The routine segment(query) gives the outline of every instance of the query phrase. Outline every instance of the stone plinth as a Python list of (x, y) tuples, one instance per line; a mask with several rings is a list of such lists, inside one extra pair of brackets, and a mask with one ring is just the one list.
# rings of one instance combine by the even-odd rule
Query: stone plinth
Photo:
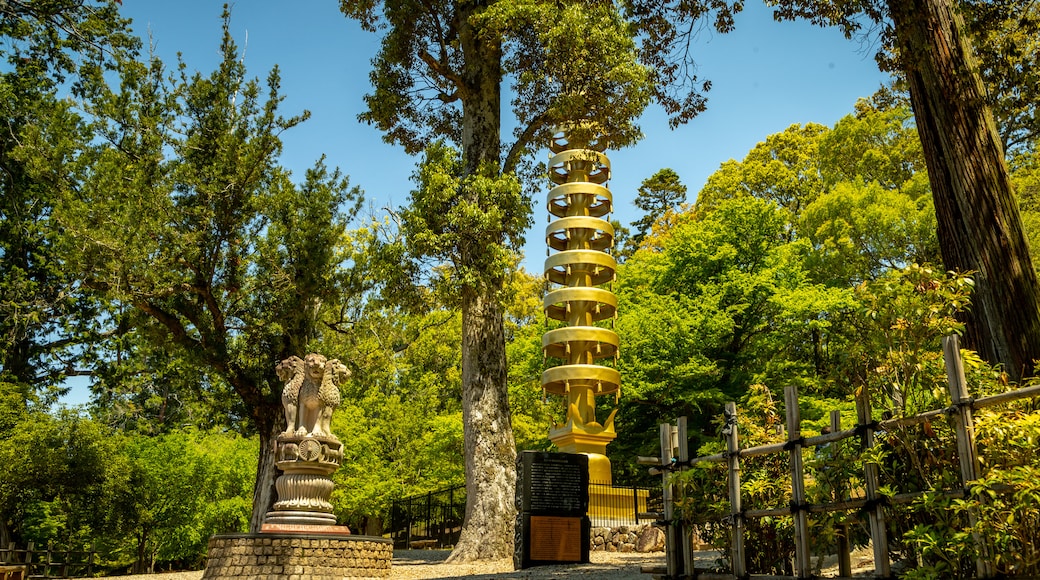
[(342, 443), (333, 436), (283, 434), (278, 436), (276, 443), (276, 465), (283, 472), (276, 480), (278, 500), (266, 515), (264, 521), (271, 524), (322, 525), (334, 526), (337, 522), (330, 499), (334, 484), (330, 476), (339, 467), (342, 456)]
[(312, 535), (264, 533), (260, 534), (234, 534), (216, 535), (210, 538), (204, 579), (299, 580), (341, 580), (345, 578), (386, 578), (390, 576), (393, 549), (391, 540), (370, 536), (321, 534)]

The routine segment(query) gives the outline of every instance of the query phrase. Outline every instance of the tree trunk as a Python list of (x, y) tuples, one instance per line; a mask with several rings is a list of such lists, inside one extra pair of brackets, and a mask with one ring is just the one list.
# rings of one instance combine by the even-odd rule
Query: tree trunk
[(0, 549), (11, 549), (12, 540), (12, 535), (6, 521), (0, 515)]
[(900, 63), (908, 80), (912, 105), (927, 164), (938, 224), (938, 237), (946, 268), (976, 272), (972, 311), (966, 316), (966, 343), (991, 363), (1003, 363), (1010, 378), (1017, 380), (1034, 374), (1033, 358), (1040, 356), (1040, 291), (1024, 235), (999, 136), (989, 107), (985, 104), (983, 86), (963, 24), (949, 0), (888, 0)]
[[(507, 371), (502, 307), (499, 300), (504, 281), (503, 272), (478, 271), (479, 281), (470, 282), (462, 291), (462, 393), (467, 501), (465, 518), (459, 541), (449, 558), (452, 562), (508, 558), (513, 553), (515, 505), (515, 447), (508, 404)], [(471, 24), (473, 14), (482, 9), (481, 3), (466, 0), (457, 6), (456, 22), (459, 28), (459, 40), (464, 59), (460, 92), (463, 106), (462, 153), (464, 176), (479, 172), (493, 176), (500, 172), (500, 84), (502, 80), (501, 47), (492, 35), (481, 35)], [(504, 242), (504, 231), (495, 241), (480, 237), (460, 244), (458, 251), (459, 266), (468, 270), (483, 270), (496, 261), (484, 259), (500, 249)], [(473, 195), (469, 203), (481, 203), (475, 192), (462, 191), (461, 195)]]
[(467, 499), (465, 520), (459, 541), (448, 561), (492, 560), (510, 557), (513, 552), (515, 507), (516, 453), (508, 404), (506, 383), (507, 369), (501, 307), (493, 288), (485, 292), (466, 292), (463, 299), (462, 314), (463, 333), (462, 360), (464, 444)]
[(145, 565), (145, 558), (148, 533), (143, 531), (138, 534), (137, 543), (137, 551), (136, 560), (133, 569), (134, 574), (146, 574)]
[(274, 449), (277, 435), (284, 430), (284, 417), (281, 404), (265, 402), (253, 408), (253, 417), (256, 423), (260, 446), (254, 491), (253, 506), (250, 522), (249, 531), (253, 533), (259, 533), (266, 513), (272, 509), (277, 497), (275, 482), (278, 472), (275, 462)]

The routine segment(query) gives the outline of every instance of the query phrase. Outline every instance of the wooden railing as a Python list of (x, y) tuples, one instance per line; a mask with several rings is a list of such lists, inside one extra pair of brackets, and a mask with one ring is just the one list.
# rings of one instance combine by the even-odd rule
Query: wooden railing
[[(873, 422), (869, 399), (864, 391), (856, 400), (858, 424), (854, 429), (841, 430), (839, 412), (831, 413), (832, 433), (802, 438), (797, 389), (789, 386), (785, 391), (787, 441), (741, 449), (736, 419), (738, 410), (733, 402), (725, 406), (727, 452), (687, 459), (684, 417), (677, 426), (661, 425), (662, 458), (639, 457), (640, 464), (654, 464), (651, 473), (664, 475), (665, 501), (663, 520), (669, 526), (666, 576), (673, 577), (695, 574), (700, 580), (732, 580), (746, 578), (783, 580), (812, 577), (809, 548), (808, 514), (860, 510), (867, 514), (877, 577), (888, 578), (892, 576), (884, 506), (910, 503), (926, 495), (964, 498), (968, 484), (978, 478), (978, 461), (975, 441), (973, 411), (1013, 401), (1040, 396), (1040, 385), (976, 399), (969, 397), (957, 337), (949, 336), (943, 342), (951, 406), (916, 415)], [(961, 488), (898, 494), (884, 499), (880, 496), (878, 466), (869, 462), (864, 463), (864, 497), (819, 504), (806, 503), (802, 449), (859, 436), (862, 450), (868, 450), (875, 445), (874, 433), (927, 422), (945, 416), (951, 418), (956, 436)], [(690, 542), (681, 539), (689, 534), (672, 512), (672, 491), (668, 473), (682, 470), (699, 463), (726, 463), (728, 468), (729, 520), (732, 524), (730, 551), (732, 574), (717, 574), (693, 570)], [(743, 526), (747, 519), (793, 515), (795, 547), (794, 576), (748, 575)], [(740, 459), (787, 452), (790, 457), (792, 497), (790, 504), (766, 509), (742, 509)], [(851, 577), (847, 537), (839, 533), (839, 575), (833, 578), (841, 580)], [(995, 571), (982, 543), (975, 539), (981, 549), (975, 564), (978, 578), (992, 577)], [(977, 515), (969, 514), (973, 524)]]
[(21, 549), (12, 545), (5, 548), (0, 548), (0, 580), (17, 580), (71, 578), (93, 576), (96, 559), (96, 552), (92, 545), (91, 550), (55, 550), (49, 546), (44, 550), (36, 549), (33, 543), (29, 542), (26, 548)]

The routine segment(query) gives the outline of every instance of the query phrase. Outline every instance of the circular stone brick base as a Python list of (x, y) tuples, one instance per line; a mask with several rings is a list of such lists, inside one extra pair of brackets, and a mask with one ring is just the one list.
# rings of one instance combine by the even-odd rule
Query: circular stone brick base
[(389, 578), (393, 551), (392, 541), (383, 538), (353, 535), (262, 534), (224, 534), (211, 537), (208, 544), (208, 556), (203, 579), (308, 580), (341, 580), (351, 578)]

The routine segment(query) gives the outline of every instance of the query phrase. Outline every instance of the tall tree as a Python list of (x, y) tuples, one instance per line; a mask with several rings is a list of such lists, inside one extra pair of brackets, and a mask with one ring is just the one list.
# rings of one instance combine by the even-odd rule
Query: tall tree
[(92, 172), (61, 216), (78, 241), (78, 266), (86, 275), (86, 283), (133, 309), (147, 321), (148, 336), (159, 345), (172, 346), (183, 364), (200, 366), (232, 389), (248, 414), (245, 429), (259, 435), (260, 447), (251, 528), (256, 531), (275, 498), (274, 456), (267, 451), (282, 428), (281, 385), (273, 370), (278, 360), (302, 354), (319, 335), (322, 310), (340, 302), (344, 268), (336, 249), (360, 201), (360, 191), (349, 186), (346, 178), (318, 161), (298, 186), (276, 162), (281, 149), (279, 134), (305, 119), (307, 115), (285, 118), (279, 114), (279, 79), (277, 67), (268, 76), (266, 98), (257, 79), (249, 79), (229, 30), (229, 14), (225, 11), (220, 65), (210, 75), (182, 73), (168, 82), (160, 61), (123, 63), (121, 92), (97, 96), (95, 114), (107, 121)]
[(670, 168), (664, 168), (642, 182), (638, 189), (634, 204), (645, 213), (641, 218), (631, 223), (635, 231), (629, 241), (636, 248), (650, 230), (655, 220), (668, 210), (675, 211), (686, 200), (687, 188), (680, 180), (678, 174)]
[[(517, 248), (530, 213), (527, 198), (512, 175), (534, 175), (528, 154), (547, 143), (555, 128), (567, 128), (570, 140), (581, 143), (595, 137), (615, 148), (626, 146), (641, 135), (634, 121), (652, 98), (666, 108), (673, 126), (685, 122), (704, 109), (707, 83), (699, 84), (688, 44), (700, 18), (714, 10), (716, 30), (728, 30), (741, 1), (713, 0), (707, 5), (669, 0), (643, 0), (624, 4), (535, 0), (448, 0), (387, 2), (340, 0), (341, 11), (370, 31), (383, 30), (382, 48), (373, 60), (371, 78), (374, 89), (365, 99), (369, 109), (360, 118), (384, 130), (385, 138), (416, 154), (440, 138), (459, 151), (455, 160), (438, 147), (427, 154), (413, 202), (416, 217), (431, 219), (432, 228), (417, 223), (423, 253), (449, 263), (458, 284), (463, 320), (463, 408), (466, 436), (468, 502), (466, 523), (452, 559), (497, 558), (511, 554), (515, 448), (506, 408), (505, 359), (500, 300), (506, 249)], [(502, 140), (501, 87), (506, 78), (512, 82), (514, 140)], [(458, 171), (446, 181), (434, 168)], [(435, 183), (422, 184), (420, 180), (438, 177)], [(439, 193), (440, 201), (422, 198)]]
[(900, 3), (893, 0), (888, 6), (895, 28), (899, 62), (906, 75), (926, 157), (939, 226), (939, 238), (945, 266), (965, 271), (977, 271), (975, 309), (969, 313), (970, 342), (988, 361), (1005, 363), (1008, 374), (1017, 379), (1034, 374), (1034, 359), (1040, 357), (1040, 287), (1031, 260), (1004, 156), (1003, 145), (993, 119), (961, 17), (949, 1), (928, 0)]
[(76, 112), (72, 100), (59, 97), (59, 91), (78, 97), (90, 92), (98, 79), (97, 72), (111, 66), (116, 55), (135, 51), (138, 41), (130, 35), (113, 2), (26, 2), (14, 0), (0, 4), (0, 58), (4, 63), (0, 78), (0, 390), (19, 393), (23, 400), (31, 400), (46, 390), (54, 395), (67, 375), (81, 372), (76, 356), (88, 337), (96, 303), (63, 262), (62, 241), (65, 234), (52, 217), (60, 197), (77, 188), (85, 168), (85, 155), (92, 137), (88, 123)]
[[(513, 174), (530, 168), (528, 153), (546, 144), (556, 127), (570, 127), (569, 138), (579, 143), (595, 136), (618, 148), (636, 140), (640, 133), (634, 121), (652, 97), (664, 105), (674, 123), (684, 122), (705, 107), (687, 56), (685, 32), (703, 12), (680, 2), (654, 0), (627, 7), (624, 17), (613, 4), (505, 0), (486, 2), (451, 0), (387, 2), (340, 0), (341, 10), (370, 31), (383, 30), (382, 43), (371, 74), (374, 91), (365, 97), (368, 109), (360, 118), (381, 128), (387, 140), (417, 154), (438, 139), (447, 143), (428, 150), (412, 200), (412, 244), (420, 253), (452, 266), (462, 311), (463, 391), (468, 498), (466, 523), (452, 559), (501, 558), (511, 553), (515, 449), (507, 409), (506, 367), (501, 298), (508, 250), (517, 248), (530, 217), (529, 201)], [(511, 79), (515, 128), (513, 142), (502, 140), (502, 83)], [(730, 5), (717, 1), (725, 14), (715, 22), (722, 29), (732, 24)]]
[(1003, 363), (1009, 375), (1016, 380), (1034, 374), (1034, 359), (1040, 357), (1040, 287), (1030, 256), (1004, 158), (1003, 143), (997, 131), (964, 20), (951, 0), (898, 0), (832, 3), (809, 0), (776, 0), (778, 18), (806, 17), (817, 23), (841, 25), (848, 36), (860, 28), (864, 16), (885, 27), (886, 42), (894, 48), (896, 66), (905, 77), (925, 155), (938, 222), (940, 246), (946, 268), (976, 272), (975, 308), (967, 314), (966, 342), (990, 362)]

